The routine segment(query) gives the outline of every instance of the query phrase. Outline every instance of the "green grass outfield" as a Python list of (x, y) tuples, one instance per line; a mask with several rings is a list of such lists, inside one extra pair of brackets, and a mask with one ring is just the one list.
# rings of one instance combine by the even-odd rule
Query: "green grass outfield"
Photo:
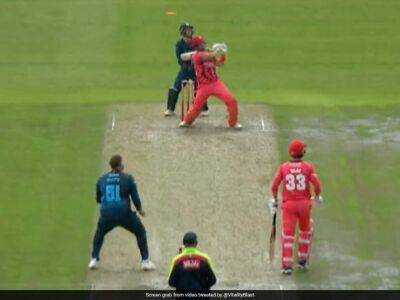
[(86, 273), (86, 266), (90, 243), (90, 235), (93, 230), (93, 190), (101, 165), (100, 159), (102, 144), (104, 113), (103, 108), (90, 105), (49, 104), (48, 105), (0, 105), (0, 131), (1, 137), (0, 156), (2, 160), (0, 171), (0, 192), (1, 196), (0, 209), (0, 230), (1, 240), (0, 255), (2, 262), (0, 269), (0, 288), (12, 289), (19, 288), (83, 288), (82, 281)]
[(400, 106), (380, 107), (330, 107), (314, 106), (310, 107), (284, 106), (273, 106), (274, 116), (279, 128), (278, 136), (281, 159), (288, 159), (287, 146), (292, 139), (300, 139), (306, 141), (309, 146), (307, 152), (306, 159), (315, 163), (320, 177), (325, 203), (313, 209), (313, 218), (315, 222), (315, 241), (311, 259), (312, 273), (295, 277), (300, 283), (317, 284), (318, 287), (331, 288), (376, 289), (400, 287), (400, 264), (396, 257), (400, 245), (396, 235), (396, 229), (399, 225), (398, 212), (400, 208), (398, 197), (400, 182), (399, 172), (400, 158)]
[[(35, 1), (0, 1), (0, 152), (2, 159), (0, 166), (0, 236), (5, 237), (0, 248), (0, 288), (83, 288), (94, 214), (92, 200), (93, 183), (100, 169), (101, 143), (105, 125), (107, 104), (131, 101), (163, 101), (177, 71), (176, 62), (173, 57), (178, 25), (184, 21), (192, 21), (198, 32), (211, 42), (226, 41), (230, 50), (227, 64), (219, 73), (242, 103), (267, 103), (273, 105), (275, 119), (281, 130), (278, 135), (283, 160), (286, 154), (285, 146), (290, 137), (297, 136), (305, 138), (313, 151), (309, 157), (318, 164), (325, 188), (326, 205), (317, 212), (321, 229), (319, 246), (333, 235), (328, 229), (340, 224), (350, 232), (343, 240), (352, 240), (352, 230), (358, 240), (348, 245), (346, 252), (368, 262), (374, 259), (400, 267), (393, 256), (399, 246), (391, 230), (399, 225), (395, 215), (400, 171), (393, 166), (399, 165), (398, 140), (392, 135), (380, 145), (368, 142), (376, 138), (372, 124), (382, 125), (399, 116), (400, 40), (398, 14), (400, 2), (394, 0), (304, 1), (233, 1), (218, 3), (214, 1), (81, 0)], [(346, 135), (337, 134), (347, 123), (357, 136), (355, 144), (347, 144)], [(321, 137), (307, 132), (319, 126), (323, 132), (332, 133), (332, 140), (321, 143)], [(317, 266), (335, 268), (318, 255), (315, 259)], [(356, 125), (349, 123), (352, 119), (369, 121)], [(176, 11), (178, 16), (168, 17), (165, 13), (170, 10)], [(378, 285), (376, 278), (371, 278), (368, 284)], [(338, 235), (332, 240), (343, 246)], [(396, 123), (389, 130), (398, 131)], [(302, 116), (306, 123), (298, 125)]]

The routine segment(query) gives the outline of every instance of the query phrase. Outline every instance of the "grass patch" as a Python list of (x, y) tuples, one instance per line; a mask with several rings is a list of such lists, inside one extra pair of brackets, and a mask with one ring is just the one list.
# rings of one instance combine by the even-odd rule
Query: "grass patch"
[[(395, 0), (386, 0), (384, 4), (373, 0), (330, 1), (256, 0), (246, 2), (235, 0), (228, 5), (209, 0), (198, 2), (153, 0), (117, 1), (101, 0), (60, 0), (53, 2), (46, 0), (21, 0), (17, 1), (5, 1), (0, 12), (1, 39), (0, 48), (0, 98), (2, 102), (21, 103), (72, 103), (130, 101), (165, 101), (167, 90), (171, 85), (178, 68), (174, 54), (174, 44), (178, 37), (178, 24), (187, 21), (193, 23), (198, 34), (202, 34), (210, 43), (225, 41), (230, 48), (226, 66), (220, 70), (221, 77), (244, 104), (258, 102), (277, 104), (304, 105), (378, 105), (399, 102), (400, 88), (397, 80), (400, 76), (398, 56), (400, 45), (398, 17), (400, 2)], [(177, 11), (177, 17), (166, 17), (166, 11)]]
[(99, 171), (102, 139), (104, 130), (104, 107), (87, 105), (50, 105), (20, 106), (0, 105), (0, 129), (2, 137), (0, 144), (0, 154), (3, 158), (0, 175), (0, 193), (2, 197), (0, 204), (0, 212), (2, 244), (0, 255), (3, 259), (0, 269), (0, 288), (14, 289), (25, 288), (83, 288), (82, 283), (86, 272), (94, 210), (94, 184)]
[[(287, 145), (291, 139), (303, 139), (309, 146), (306, 159), (315, 163), (323, 185), (324, 205), (314, 210), (314, 218), (316, 222), (316, 241), (313, 254), (313, 267), (316, 271), (316, 282), (336, 282), (340, 285), (340, 276), (344, 277), (364, 273), (360, 278), (353, 279), (342, 286), (364, 288), (391, 288), (398, 287), (400, 283), (397, 275), (400, 265), (397, 261), (393, 260), (399, 248), (399, 243), (394, 238), (396, 229), (400, 224), (396, 212), (400, 210), (400, 205), (397, 200), (398, 188), (400, 184), (400, 171), (397, 167), (400, 163), (399, 151), (400, 117), (400, 106), (394, 106), (372, 110), (370, 107), (337, 107), (329, 109), (318, 107), (308, 107), (274, 106), (274, 117), (280, 129), (278, 136), (281, 156), (283, 160), (288, 158)], [(299, 280), (311, 280), (308, 278), (299, 277)], [(323, 265), (330, 264), (328, 269)], [(365, 275), (375, 273), (380, 275)]]

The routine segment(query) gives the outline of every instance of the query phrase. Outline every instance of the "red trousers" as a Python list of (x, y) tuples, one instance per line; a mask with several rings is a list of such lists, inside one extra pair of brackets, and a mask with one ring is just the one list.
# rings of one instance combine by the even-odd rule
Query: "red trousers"
[(282, 205), (282, 267), (293, 267), (293, 248), (296, 238), (295, 236), (297, 224), (299, 225), (298, 254), (298, 262), (306, 261), (309, 255), (311, 241), (313, 228), (311, 222), (311, 200), (298, 201), (285, 201)]
[(228, 125), (233, 126), (237, 123), (238, 115), (238, 108), (237, 101), (233, 97), (230, 92), (227, 88), (222, 81), (218, 80), (212, 83), (200, 85), (197, 90), (193, 105), (190, 108), (184, 119), (187, 124), (191, 125), (201, 112), (204, 104), (210, 96), (214, 96), (226, 104), (229, 115)]

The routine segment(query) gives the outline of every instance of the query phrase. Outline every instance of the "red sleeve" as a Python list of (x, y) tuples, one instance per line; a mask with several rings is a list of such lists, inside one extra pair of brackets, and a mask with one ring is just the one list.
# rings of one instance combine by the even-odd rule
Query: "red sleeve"
[(197, 64), (201, 64), (199, 63), (203, 62), (203, 59), (206, 53), (207, 52), (202, 51), (202, 52), (195, 51), (197, 52), (193, 55), (193, 62)]
[(314, 192), (317, 197), (319, 195), (321, 191), (321, 187), (319, 179), (314, 166), (312, 164), (311, 166), (311, 173), (310, 180), (313, 185), (314, 189)]
[(279, 167), (274, 177), (273, 182), (271, 186), (271, 190), (274, 198), (277, 199), (278, 190), (280, 183), (281, 185), (282, 180), (281, 167)]
[(221, 55), (216, 61), (216, 65), (218, 66), (221, 66), (225, 63), (226, 59), (226, 55), (225, 54)]
[(192, 57), (193, 64), (198, 64), (199, 58), (199, 52), (195, 52)]

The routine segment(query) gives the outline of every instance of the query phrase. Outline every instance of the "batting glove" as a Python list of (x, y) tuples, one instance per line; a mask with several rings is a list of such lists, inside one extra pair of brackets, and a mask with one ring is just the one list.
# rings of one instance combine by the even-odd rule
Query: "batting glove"
[(278, 205), (276, 200), (275, 199), (271, 199), (268, 203), (268, 205), (270, 212), (271, 215), (278, 213), (277, 212)]
[(222, 43), (217, 43), (212, 46), (212, 50), (219, 55), (226, 54), (228, 49), (226, 44)]
[(323, 202), (324, 201), (322, 196), (320, 195), (316, 196), (315, 195), (314, 199), (318, 204), (322, 204)]

